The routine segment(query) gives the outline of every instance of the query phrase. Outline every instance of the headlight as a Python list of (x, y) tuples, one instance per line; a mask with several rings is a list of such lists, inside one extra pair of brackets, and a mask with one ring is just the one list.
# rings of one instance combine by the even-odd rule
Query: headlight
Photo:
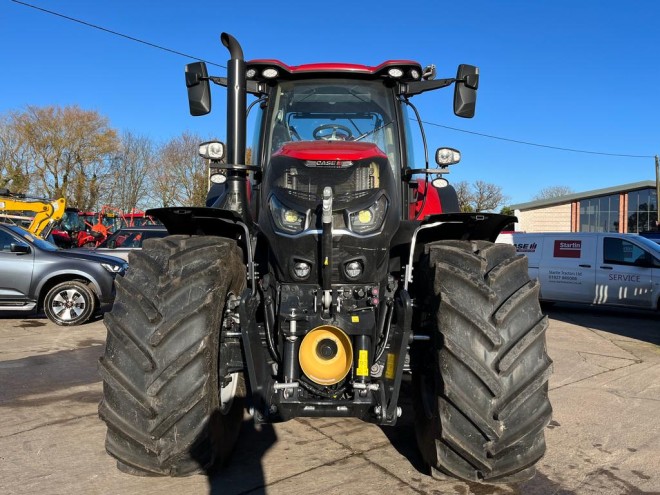
[(271, 196), (269, 204), (273, 219), (278, 230), (288, 233), (298, 233), (304, 231), (306, 220), (306, 214), (287, 207), (280, 203), (275, 196)]
[(265, 78), (271, 79), (277, 77), (278, 75), (278, 71), (274, 68), (267, 68), (263, 70), (262, 75)]
[(309, 275), (311, 271), (311, 266), (309, 263), (302, 261), (298, 261), (294, 263), (293, 272), (296, 278), (302, 280), (306, 279)]
[(347, 263), (344, 268), (346, 276), (351, 279), (356, 279), (361, 276), (363, 270), (363, 266), (361, 261), (355, 260)]
[(387, 200), (385, 196), (381, 196), (375, 203), (368, 208), (349, 214), (350, 226), (352, 231), (360, 234), (372, 232), (380, 228), (384, 220), (387, 209)]
[(123, 275), (126, 271), (128, 267), (127, 263), (120, 264), (122, 265), (118, 265), (107, 263), (101, 263), (101, 266), (105, 269), (111, 273)]
[(223, 143), (218, 141), (208, 141), (210, 142), (205, 142), (199, 145), (199, 155), (204, 158), (217, 161), (221, 160), (224, 156), (225, 149)]
[(436, 152), (436, 162), (439, 166), (444, 167), (460, 162), (461, 158), (461, 155), (459, 151), (453, 148), (438, 148)]

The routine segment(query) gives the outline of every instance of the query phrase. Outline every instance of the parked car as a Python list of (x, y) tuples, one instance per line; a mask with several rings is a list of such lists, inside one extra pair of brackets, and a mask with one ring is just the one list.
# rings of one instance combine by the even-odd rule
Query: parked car
[(660, 309), (660, 245), (644, 237), (635, 234), (607, 233), (514, 233), (500, 234), (497, 241), (515, 245), (517, 252), (523, 254), (528, 258), (529, 276), (540, 281), (540, 299), (544, 301), (568, 302), (653, 309)]
[(163, 225), (143, 225), (141, 226), (121, 228), (112, 234), (104, 241), (96, 247), (90, 250), (94, 253), (111, 255), (122, 259), (128, 262), (128, 254), (133, 251), (141, 249), (143, 241), (150, 238), (161, 238), (167, 236), (168, 232)]
[(112, 302), (114, 298), (114, 280), (117, 275), (123, 275), (128, 266), (124, 260), (87, 251), (60, 249), (51, 243), (33, 235), (21, 227), (10, 225), (0, 225), (0, 311), (30, 311), (42, 309), (50, 320), (59, 325), (69, 326), (83, 323), (90, 319), (101, 306)]

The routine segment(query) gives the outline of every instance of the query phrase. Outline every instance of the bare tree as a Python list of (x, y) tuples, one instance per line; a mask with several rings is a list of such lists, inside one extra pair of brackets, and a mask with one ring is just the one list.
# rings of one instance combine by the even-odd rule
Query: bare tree
[(494, 211), (501, 205), (506, 202), (508, 198), (503, 194), (500, 186), (480, 180), (477, 180), (471, 185), (465, 181), (458, 182), (454, 186), (458, 195), (459, 205), (462, 212), (475, 212)]
[(7, 116), (0, 116), (0, 187), (23, 193), (28, 192), (30, 184), (30, 174), (27, 167), (26, 150), (10, 120)]
[(558, 198), (559, 197), (574, 193), (573, 189), (571, 187), (562, 185), (558, 185), (554, 186), (549, 186), (542, 189), (533, 197), (533, 200), (538, 200)]
[(85, 111), (76, 106), (60, 107), (55, 106), (41, 107), (28, 106), (25, 111), (12, 114), (13, 127), (26, 148), (27, 167), (36, 178), (33, 188), (40, 187), (46, 197), (66, 197), (69, 204), (84, 209), (99, 207), (100, 185), (108, 175), (110, 159), (116, 152), (119, 144), (115, 130), (109, 128), (108, 119), (95, 111)]
[(111, 160), (107, 185), (102, 192), (105, 202), (125, 212), (147, 208), (147, 203), (149, 182), (148, 177), (156, 162), (156, 156), (153, 142), (150, 138), (127, 131), (122, 134), (119, 151)]
[(198, 155), (198, 148), (203, 139), (197, 135), (185, 132), (180, 136), (173, 138), (164, 144), (159, 151), (158, 168), (151, 173), (152, 193), (155, 200), (160, 206), (204, 206), (208, 187), (208, 167), (206, 161)]
[(472, 205), (472, 195), (468, 181), (460, 181), (454, 185), (458, 198), (459, 206), (461, 212), (470, 212), (474, 211)]
[(473, 185), (474, 197), (474, 211), (479, 212), (488, 211), (492, 211), (496, 209), (509, 199), (504, 195), (500, 186), (491, 183), (487, 183), (481, 180), (477, 180)]

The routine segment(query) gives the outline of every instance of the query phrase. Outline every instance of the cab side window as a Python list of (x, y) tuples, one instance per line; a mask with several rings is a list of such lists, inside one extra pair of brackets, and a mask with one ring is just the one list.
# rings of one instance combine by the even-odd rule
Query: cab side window
[(636, 245), (623, 239), (606, 237), (604, 240), (604, 263), (623, 265), (635, 265), (648, 259), (648, 253)]
[(12, 236), (4, 231), (0, 231), (0, 252), (11, 252), (11, 243), (17, 243), (17, 240)]

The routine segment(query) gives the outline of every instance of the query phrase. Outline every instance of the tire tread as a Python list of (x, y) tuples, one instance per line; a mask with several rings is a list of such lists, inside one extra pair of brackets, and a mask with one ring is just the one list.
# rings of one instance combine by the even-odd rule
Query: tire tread
[[(539, 282), (529, 280), (526, 258), (517, 255), (512, 246), (481, 241), (440, 241), (426, 247), (425, 284), (435, 293), (435, 302), (426, 300), (426, 311), (435, 317), (436, 334), (431, 336), (436, 346), (437, 360), (434, 371), (426, 371), (428, 376), (433, 376), (438, 397), (435, 415), (420, 427), (420, 420), (428, 417), (417, 411), (418, 439), (423, 456), (433, 471), (472, 481), (511, 482), (530, 478), (534, 473), (534, 465), (542, 457), (545, 450), (544, 429), (550, 420), (552, 410), (548, 398), (548, 383), (553, 363), (547, 355), (544, 336), (548, 326), (547, 317), (542, 315), (538, 301)], [(414, 388), (416, 409), (421, 409), (421, 380)], [(413, 369), (426, 369), (421, 365)]]
[[(217, 373), (220, 332), (225, 299), (229, 291), (239, 295), (245, 286), (245, 270), (242, 253), (234, 241), (218, 237), (178, 236), (146, 240), (141, 251), (131, 253), (129, 269), (126, 276), (117, 280), (117, 297), (111, 313), (106, 314), (105, 322), (108, 332), (106, 351), (99, 364), (104, 392), (98, 413), (108, 426), (105, 448), (128, 473), (150, 475), (186, 475), (225, 461), (235, 441), (242, 418), (242, 397), (238, 398), (227, 415), (218, 417), (219, 381)], [(227, 434), (218, 444), (214, 428), (219, 428)], [(218, 426), (217, 420), (233, 423)]]

